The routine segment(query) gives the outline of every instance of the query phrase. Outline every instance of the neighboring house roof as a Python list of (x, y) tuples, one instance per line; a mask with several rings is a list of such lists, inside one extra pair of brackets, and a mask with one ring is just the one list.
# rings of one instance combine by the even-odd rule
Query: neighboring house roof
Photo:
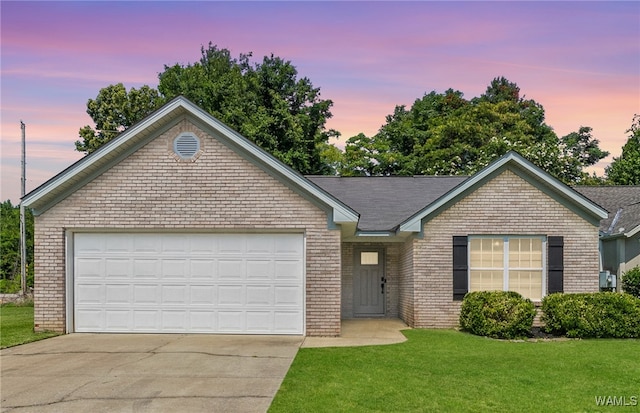
[(67, 197), (143, 146), (174, 125), (186, 118), (250, 161), (329, 213), (330, 223), (355, 224), (359, 218), (357, 213), (334, 197), (310, 182), (297, 172), (290, 168), (262, 149), (219, 121), (187, 99), (181, 96), (169, 102), (92, 153), (86, 156), (23, 197), (22, 204), (34, 210), (34, 214), (39, 215)]
[(306, 176), (309, 180), (337, 198), (360, 214), (358, 225), (359, 231), (376, 231), (395, 232), (402, 222), (425, 207), (438, 199), (468, 178), (467, 176), (406, 176), (384, 177), (346, 177), (324, 176)]
[(634, 235), (640, 231), (640, 186), (576, 186), (575, 189), (604, 208), (609, 211), (608, 217), (602, 220), (600, 226), (600, 230), (607, 236), (616, 236), (623, 235), (629, 237)]

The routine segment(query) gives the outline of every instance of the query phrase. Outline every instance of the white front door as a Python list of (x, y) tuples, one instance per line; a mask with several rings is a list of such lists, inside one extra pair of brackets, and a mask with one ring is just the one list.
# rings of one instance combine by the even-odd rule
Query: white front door
[(137, 233), (75, 233), (74, 238), (73, 276), (74, 280), (74, 332), (208, 333), (255, 334), (304, 334), (304, 243), (302, 234), (211, 234)]

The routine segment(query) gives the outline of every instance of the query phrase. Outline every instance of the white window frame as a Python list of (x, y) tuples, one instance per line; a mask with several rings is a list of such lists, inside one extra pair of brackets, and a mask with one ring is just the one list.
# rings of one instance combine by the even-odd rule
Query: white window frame
[[(472, 268), (471, 263), (471, 241), (475, 239), (503, 239), (503, 291), (509, 291), (509, 239), (540, 239), (542, 242), (542, 277), (541, 299), (547, 295), (547, 282), (548, 278), (547, 269), (547, 237), (539, 235), (469, 235), (467, 238), (467, 261), (468, 265), (467, 272), (467, 280), (470, 292), (471, 280), (471, 270), (481, 270), (484, 268)], [(538, 270), (538, 268), (517, 268), (520, 270)]]

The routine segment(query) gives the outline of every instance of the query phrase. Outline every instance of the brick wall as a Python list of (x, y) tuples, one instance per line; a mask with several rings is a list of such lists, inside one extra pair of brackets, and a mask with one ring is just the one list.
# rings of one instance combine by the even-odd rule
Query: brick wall
[[(328, 230), (326, 213), (186, 120), (184, 120), (40, 216), (36, 217), (35, 240), (35, 324), (38, 331), (44, 330), (65, 331), (65, 229), (87, 229), (106, 230), (115, 228), (126, 230), (140, 229), (185, 231), (228, 230), (239, 231), (280, 230), (305, 232), (306, 239), (306, 330), (308, 335), (333, 336), (340, 334), (340, 230)], [(196, 162), (176, 161), (171, 149), (173, 140), (179, 133), (189, 131), (201, 138), (201, 153)]]
[(413, 246), (414, 240), (411, 238), (400, 247), (399, 276), (399, 310), (398, 308), (399, 317), (409, 326), (414, 327), (414, 299), (413, 250)]
[(414, 327), (454, 327), (458, 325), (460, 302), (452, 301), (452, 235), (543, 235), (564, 237), (564, 292), (579, 292), (598, 291), (598, 228), (578, 216), (510, 171), (505, 171), (424, 225), (424, 238), (413, 240), (414, 298)]

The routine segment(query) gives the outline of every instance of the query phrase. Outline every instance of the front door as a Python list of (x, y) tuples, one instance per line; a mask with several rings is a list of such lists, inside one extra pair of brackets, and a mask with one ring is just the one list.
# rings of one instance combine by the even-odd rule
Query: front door
[(358, 317), (373, 316), (383, 316), (385, 313), (385, 296), (386, 280), (384, 272), (384, 258), (383, 249), (373, 248), (355, 249), (353, 281), (354, 301), (354, 316)]

